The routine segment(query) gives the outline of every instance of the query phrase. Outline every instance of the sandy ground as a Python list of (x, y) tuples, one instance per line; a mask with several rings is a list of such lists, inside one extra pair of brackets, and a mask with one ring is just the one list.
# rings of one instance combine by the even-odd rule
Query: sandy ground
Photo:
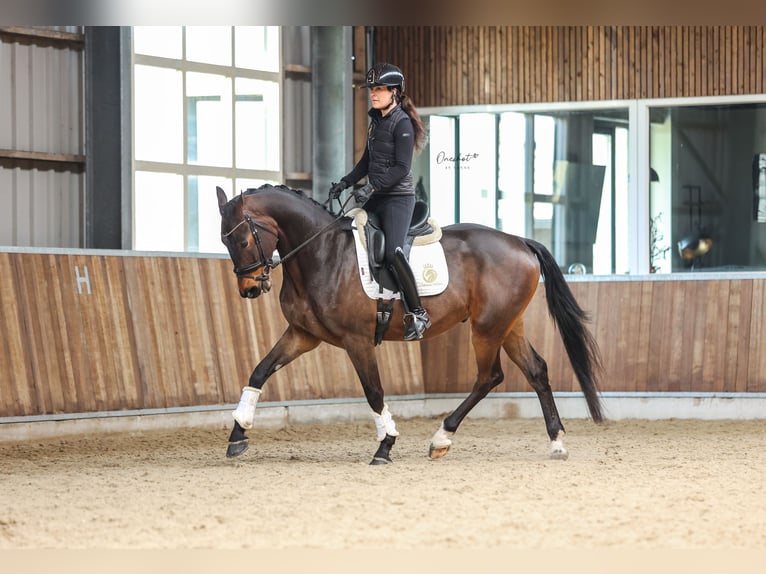
[(456, 435), (452, 451), (441, 461), (427, 459), (428, 444), (439, 423), (438, 419), (398, 419), (399, 439), (392, 454), (396, 463), (381, 468), (367, 465), (376, 447), (373, 424), (300, 425), (282, 429), (251, 430), (251, 449), (237, 460), (224, 458), (228, 430), (205, 428), (79, 436), (0, 444), (0, 548), (169, 549), (185, 548), (454, 549), (634, 548), (643, 549), (761, 549), (766, 547), (766, 424), (762, 421), (616, 421), (600, 427), (587, 420), (566, 420), (568, 461), (550, 461), (542, 419), (467, 419)]

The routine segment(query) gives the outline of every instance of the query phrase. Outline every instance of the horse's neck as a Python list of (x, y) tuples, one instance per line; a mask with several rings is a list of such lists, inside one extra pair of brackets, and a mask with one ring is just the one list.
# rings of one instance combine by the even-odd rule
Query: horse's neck
[(297, 249), (301, 252), (313, 252), (312, 245), (317, 239), (319, 235), (324, 235), (324, 230), (334, 219), (326, 212), (311, 204), (301, 205), (296, 201), (293, 205), (283, 206), (279, 208), (277, 216), (273, 216), (279, 227), (281, 238), (277, 247), (281, 257), (285, 257), (289, 253)]

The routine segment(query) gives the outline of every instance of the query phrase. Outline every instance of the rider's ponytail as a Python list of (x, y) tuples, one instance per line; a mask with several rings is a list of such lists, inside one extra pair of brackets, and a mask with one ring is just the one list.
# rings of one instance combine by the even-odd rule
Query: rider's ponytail
[(414, 132), (415, 149), (417, 153), (425, 146), (426, 138), (425, 127), (417, 111), (411, 98), (406, 94), (401, 94), (400, 99), (402, 110), (409, 116), (413, 126)]

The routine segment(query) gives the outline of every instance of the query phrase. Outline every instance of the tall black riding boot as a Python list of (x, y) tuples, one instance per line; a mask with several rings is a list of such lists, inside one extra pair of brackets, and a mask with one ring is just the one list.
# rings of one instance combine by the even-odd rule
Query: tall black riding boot
[(404, 340), (421, 339), (425, 330), (430, 327), (431, 323), (429, 315), (421, 305), (420, 298), (418, 293), (414, 276), (406, 257), (401, 248), (396, 247), (394, 261), (390, 269), (399, 286), (405, 311), (405, 320), (406, 328)]

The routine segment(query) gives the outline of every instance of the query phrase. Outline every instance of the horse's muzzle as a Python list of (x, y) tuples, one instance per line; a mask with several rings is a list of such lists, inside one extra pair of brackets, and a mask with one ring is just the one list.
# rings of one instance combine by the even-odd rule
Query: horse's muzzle
[(270, 279), (263, 279), (256, 282), (250, 281), (246, 281), (247, 285), (240, 285), (239, 293), (242, 298), (247, 298), (252, 299), (256, 298), (262, 294), (271, 291), (271, 280)]
[(258, 297), (261, 293), (261, 288), (257, 286), (250, 286), (250, 287), (240, 290), (240, 296), (243, 298), (248, 298), (253, 299)]

